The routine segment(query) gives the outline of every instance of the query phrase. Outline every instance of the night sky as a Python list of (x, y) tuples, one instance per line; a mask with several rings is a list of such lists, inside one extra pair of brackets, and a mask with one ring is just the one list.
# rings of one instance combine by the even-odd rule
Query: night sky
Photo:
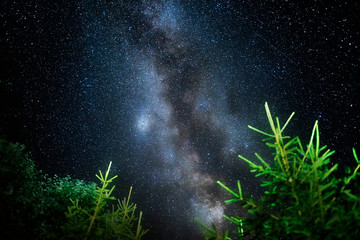
[(151, 229), (146, 239), (198, 239), (200, 230), (193, 221), (195, 216), (207, 223), (214, 221), (221, 225), (223, 212), (235, 211), (222, 202), (229, 197), (216, 183), (218, 179), (232, 187), (239, 178), (245, 191), (254, 196), (261, 194), (258, 181), (249, 171), (249, 167), (237, 157), (239, 153), (251, 159), (255, 151), (271, 162), (271, 156), (261, 142), (262, 136), (248, 129), (248, 124), (264, 130), (269, 130), (263, 103), (268, 102), (271, 110), (284, 121), (295, 110), (295, 116), (287, 129), (292, 136), (298, 135), (307, 143), (315, 120), (319, 120), (321, 142), (337, 152), (331, 160), (342, 165), (352, 165), (351, 147), (355, 147), (359, 152), (360, 110), (359, 47), (359, 1), (317, 1), (302, 3), (287, 1), (219, 1), (112, 1), (12, 1), (2, 0), (0, 4), (0, 93), (1, 99), (0, 136), (26, 145), (38, 167), (47, 173), (93, 181), (99, 169), (105, 171), (111, 160), (113, 164), (111, 175), (120, 175), (115, 182), (118, 197), (123, 198), (133, 185), (133, 200), (144, 213), (144, 226)]

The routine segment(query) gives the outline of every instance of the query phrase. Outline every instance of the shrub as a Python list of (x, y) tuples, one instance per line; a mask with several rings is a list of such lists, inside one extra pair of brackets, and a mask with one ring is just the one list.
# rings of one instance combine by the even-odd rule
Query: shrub
[(52, 178), (46, 175), (43, 175), (43, 180), (39, 183), (42, 184), (42, 192), (44, 200), (42, 204), (44, 209), (46, 209), (46, 216), (43, 216), (43, 221), (40, 227), (40, 236), (44, 239), (57, 239), (64, 234), (61, 228), (61, 224), (66, 221), (66, 217), (64, 213), (68, 210), (69, 199), (73, 199), (83, 206), (84, 209), (89, 210), (92, 208), (93, 202), (96, 197), (96, 183), (90, 182), (88, 183), (82, 180), (77, 179), (73, 179), (69, 176), (64, 177), (60, 177), (56, 175)]
[(141, 225), (142, 211), (139, 217), (135, 216), (136, 204), (130, 203), (131, 187), (128, 197), (122, 201), (118, 201), (116, 208), (107, 204), (108, 200), (117, 200), (110, 194), (114, 188), (108, 189), (108, 185), (115, 177), (108, 179), (111, 162), (105, 175), (96, 176), (101, 180), (102, 187), (98, 187), (94, 182), (87, 183), (83, 180), (73, 179), (69, 176), (65, 177), (50, 177), (37, 170), (29, 152), (25, 152), (25, 146), (18, 143), (12, 143), (0, 138), (0, 208), (1, 234), (4, 239), (110, 239), (140, 240), (147, 230), (143, 230)]
[[(249, 164), (252, 172), (256, 173), (256, 177), (262, 177), (262, 186), (264, 190), (264, 194), (258, 202), (242, 193), (240, 182), (238, 180), (238, 189), (232, 190), (218, 180), (218, 184), (234, 197), (226, 202), (238, 204), (249, 212), (249, 216), (223, 216), (236, 225), (237, 231), (232, 232), (238, 239), (315, 239), (358, 239), (360, 235), (360, 189), (355, 180), (359, 173), (360, 163), (354, 148), (352, 152), (358, 165), (353, 169), (347, 168), (346, 176), (339, 178), (333, 174), (339, 165), (331, 163), (330, 158), (334, 153), (325, 146), (321, 147), (318, 124), (316, 120), (308, 145), (304, 146), (298, 137), (292, 138), (284, 135), (284, 131), (294, 113), (289, 118), (282, 127), (277, 117), (275, 123), (266, 102), (265, 105), (266, 112), (272, 132), (268, 133), (249, 126), (249, 128), (266, 136), (264, 143), (273, 150), (273, 162), (270, 163), (255, 153), (258, 163), (239, 155), (241, 159)], [(210, 228), (201, 224), (205, 231), (203, 233), (206, 239), (230, 239), (228, 232), (220, 233), (214, 227)]]
[(41, 188), (40, 188), (38, 183), (39, 177), (39, 173), (36, 171), (34, 163), (31, 159), (31, 154), (25, 151), (25, 146), (18, 143), (12, 143), (0, 138), (0, 196), (1, 200), (0, 211), (0, 218), (2, 231), (2, 235), (7, 237), (9, 239), (17, 239), (25, 237), (34, 238), (37, 234), (35, 230), (41, 223), (41, 216), (44, 212), (41, 203), (43, 201)]
[(111, 166), (111, 161), (107, 171), (104, 176), (100, 170), (97, 176), (101, 183), (101, 187), (97, 187), (96, 192), (96, 198), (90, 211), (80, 206), (78, 200), (72, 200), (71, 198), (72, 205), (68, 207), (68, 211), (66, 214), (67, 222), (62, 227), (64, 234), (64, 239), (105, 239), (140, 240), (147, 230), (143, 230), (141, 225), (142, 211), (138, 217), (135, 216), (136, 204), (130, 203), (130, 199), (132, 188), (130, 188), (128, 198), (126, 198), (122, 201), (118, 200), (117, 207), (112, 206), (112, 210), (106, 210), (107, 202), (109, 200), (117, 200), (111, 194), (115, 186), (109, 189), (108, 186), (117, 176), (109, 178), (109, 173)]

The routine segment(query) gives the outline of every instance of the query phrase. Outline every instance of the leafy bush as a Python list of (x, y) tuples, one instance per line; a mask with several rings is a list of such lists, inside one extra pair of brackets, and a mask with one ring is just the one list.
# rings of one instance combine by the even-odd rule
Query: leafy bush
[(61, 234), (60, 223), (66, 220), (64, 213), (67, 209), (69, 198), (76, 199), (87, 209), (91, 208), (95, 195), (96, 183), (85, 183), (83, 180), (73, 179), (69, 176), (62, 178), (57, 176), (51, 177), (37, 170), (29, 152), (26, 152), (24, 145), (17, 143), (12, 143), (0, 138), (0, 172), (1, 186), (0, 190), (1, 202), (0, 210), (1, 216), (2, 228), (2, 233), (10, 239), (18, 239), (22, 238), (33, 239), (58, 239)]
[(84, 209), (89, 210), (92, 208), (93, 202), (96, 197), (95, 191), (96, 189), (96, 184), (92, 182), (88, 183), (82, 180), (77, 179), (73, 179), (69, 176), (61, 178), (56, 175), (51, 178), (44, 174), (42, 183), (42, 193), (44, 198), (43, 207), (46, 211), (46, 216), (44, 216), (43, 221), (40, 227), (41, 231), (41, 238), (50, 239), (57, 239), (64, 234), (61, 228), (60, 223), (66, 222), (66, 217), (64, 213), (67, 211), (67, 207), (70, 202), (69, 198), (78, 201), (82, 205)]
[(39, 177), (39, 173), (35, 170), (35, 166), (30, 154), (25, 152), (25, 146), (18, 143), (12, 143), (2, 139), (0, 139), (0, 196), (1, 200), (0, 211), (0, 216), (2, 235), (7, 237), (9, 239), (18, 239), (22, 237), (34, 238), (36, 234), (34, 230), (40, 224), (43, 211), (41, 203), (43, 201), (41, 188), (40, 188), (38, 183)]
[(101, 188), (94, 183), (87, 183), (83, 180), (73, 179), (69, 176), (61, 178), (57, 176), (51, 177), (36, 170), (31, 154), (25, 151), (25, 146), (18, 143), (13, 143), (0, 139), (0, 207), (1, 235), (7, 239), (79, 239), (83, 238), (98, 239), (101, 235), (101, 239), (117, 239), (120, 235), (121, 239), (130, 239), (139, 240), (146, 232), (141, 226), (142, 211), (139, 217), (135, 216), (136, 205), (129, 202), (131, 192), (130, 188), (129, 196), (122, 201), (118, 201), (117, 207), (112, 206), (111, 212), (107, 207), (107, 200), (117, 200), (110, 196), (113, 189), (107, 189), (108, 184), (116, 177), (108, 179), (109, 168), (104, 178), (101, 172), (99, 178), (102, 184)]
[(118, 176), (115, 176), (109, 179), (108, 177), (111, 166), (111, 161), (104, 177), (100, 170), (97, 176), (103, 186), (97, 188), (95, 192), (96, 196), (93, 206), (90, 211), (80, 206), (78, 200), (71, 200), (72, 205), (68, 207), (68, 212), (66, 213), (67, 221), (62, 227), (64, 231), (63, 239), (105, 239), (140, 240), (147, 230), (143, 230), (141, 225), (142, 211), (138, 218), (135, 216), (136, 204), (129, 203), (132, 189), (131, 187), (127, 198), (122, 201), (118, 200), (116, 211), (113, 205), (111, 210), (105, 210), (107, 205), (107, 200), (117, 200), (111, 194), (115, 186), (110, 189), (107, 186)]
[[(354, 169), (347, 168), (346, 177), (338, 178), (333, 174), (339, 165), (331, 163), (330, 158), (334, 153), (325, 146), (321, 147), (318, 124), (316, 120), (308, 145), (304, 146), (298, 137), (292, 138), (283, 135), (284, 130), (291, 119), (294, 112), (282, 127), (277, 117), (275, 123), (266, 102), (265, 105), (266, 112), (272, 132), (268, 133), (249, 126), (253, 130), (266, 136), (264, 143), (273, 150), (273, 161), (271, 165), (256, 153), (259, 164), (239, 155), (241, 159), (248, 163), (252, 172), (256, 173), (256, 177), (261, 176), (263, 180), (261, 185), (264, 189), (264, 194), (258, 202), (242, 193), (240, 182), (238, 180), (238, 189), (232, 190), (219, 181), (217, 182), (235, 198), (225, 201), (229, 203), (235, 203), (248, 210), (249, 216), (223, 216), (235, 224), (237, 229), (233, 234), (240, 239), (309, 239), (313, 240), (320, 239), (358, 239), (360, 235), (360, 189), (358, 184), (354, 181), (359, 174), (360, 162), (353, 148), (353, 152), (357, 165)], [(214, 227), (210, 228), (200, 223), (204, 230), (205, 239), (230, 239), (228, 231), (221, 233)]]

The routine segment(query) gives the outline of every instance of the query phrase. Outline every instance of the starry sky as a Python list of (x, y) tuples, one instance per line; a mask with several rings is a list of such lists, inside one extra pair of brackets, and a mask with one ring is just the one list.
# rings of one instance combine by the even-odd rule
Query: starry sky
[(117, 193), (122, 198), (133, 185), (133, 200), (144, 213), (144, 226), (151, 229), (146, 239), (198, 239), (200, 230), (193, 221), (195, 216), (207, 223), (213, 222), (226, 226), (221, 214), (235, 211), (243, 215), (242, 210), (232, 208), (223, 202), (229, 197), (215, 182), (219, 180), (233, 187), (238, 179), (242, 182), (243, 190), (256, 197), (261, 193), (258, 180), (254, 178), (246, 164), (236, 158), (239, 153), (250, 158), (257, 152), (271, 161), (268, 150), (261, 144), (261, 136), (247, 128), (248, 124), (269, 131), (263, 103), (268, 102), (272, 111), (284, 121), (295, 110), (295, 115), (288, 129), (288, 134), (308, 139), (314, 122), (318, 119), (323, 144), (337, 151), (332, 161), (347, 165), (352, 165), (351, 147), (359, 148), (360, 123), (359, 75), (359, 3), (355, 1), (310, 1), (305, 3), (289, 1), (131, 1), (112, 0), (104, 1), (80, 0), (76, 1), (4, 1), (0, 2), (0, 94), (1, 98), (0, 135), (9, 140), (24, 143), (32, 153), (38, 167), (48, 173), (94, 181), (98, 169), (105, 170), (110, 160), (113, 164), (111, 173), (119, 175), (116, 183)]

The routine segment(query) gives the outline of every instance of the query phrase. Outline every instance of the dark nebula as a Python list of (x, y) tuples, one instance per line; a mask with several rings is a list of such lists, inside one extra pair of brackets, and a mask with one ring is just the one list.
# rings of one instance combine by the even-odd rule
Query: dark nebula
[(337, 152), (333, 160), (344, 165), (352, 164), (351, 147), (359, 149), (360, 117), (358, 72), (359, 68), (359, 3), (355, 1), (317, 1), (306, 3), (259, 1), (127, 1), (12, 1), (3, 0), (0, 4), (1, 117), (0, 136), (12, 141), (24, 143), (32, 153), (38, 167), (48, 173), (94, 181), (98, 169), (104, 169), (113, 160), (112, 174), (117, 174), (117, 194), (122, 197), (133, 185), (133, 200), (144, 213), (144, 226), (151, 229), (147, 239), (199, 239), (200, 228), (193, 222), (195, 216), (207, 223), (225, 224), (222, 214), (232, 210), (223, 201), (229, 197), (215, 184), (218, 179), (232, 186), (238, 178), (247, 193), (257, 196), (261, 193), (258, 183), (245, 164), (236, 157), (241, 154), (251, 158), (256, 151), (271, 160), (257, 133), (251, 132), (247, 124), (269, 131), (263, 105), (267, 100), (273, 113), (285, 121), (293, 110), (297, 113), (288, 128), (289, 134), (308, 139), (315, 120), (319, 120), (322, 142)]

